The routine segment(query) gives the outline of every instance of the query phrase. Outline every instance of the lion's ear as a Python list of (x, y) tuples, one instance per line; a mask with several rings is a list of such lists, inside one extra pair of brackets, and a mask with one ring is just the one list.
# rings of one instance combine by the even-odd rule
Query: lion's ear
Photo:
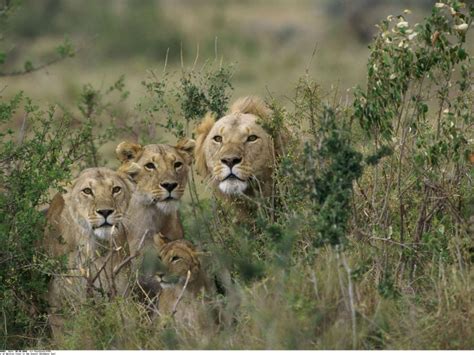
[(162, 251), (161, 250), (165, 244), (169, 243), (171, 240), (163, 235), (162, 233), (158, 233), (153, 236), (153, 242), (155, 247), (158, 251)]
[[(132, 193), (136, 190), (136, 183), (131, 174), (126, 173), (122, 168), (123, 166), (117, 170), (117, 173), (129, 190), (131, 194)], [(138, 165), (134, 163), (130, 163), (136, 165)], [(128, 165), (128, 162), (127, 164), (124, 165)]]
[(185, 138), (179, 141), (175, 147), (176, 149), (185, 151), (186, 152), (189, 154), (192, 154), (196, 145), (196, 144), (195, 140), (191, 139)]
[(201, 122), (198, 126), (196, 130), (197, 135), (196, 142), (195, 153), (196, 169), (199, 174), (204, 177), (208, 175), (209, 171), (208, 172), (205, 156), (204, 143), (216, 120), (215, 114), (211, 113), (208, 113)]
[(191, 164), (192, 162), (194, 150), (196, 144), (195, 140), (191, 139), (184, 138), (177, 143), (175, 147), (176, 149), (184, 154), (187, 164)]
[(69, 193), (72, 189), (77, 179), (73, 179), (75, 180), (64, 181), (60, 182), (58, 186), (62, 194), (64, 194)]
[(139, 173), (141, 169), (141, 168), (137, 163), (133, 162), (124, 162), (126, 163), (119, 167), (118, 171), (120, 174), (124, 174), (127, 175), (129, 180), (133, 182), (135, 182), (135, 178)]
[(116, 155), (119, 160), (123, 163), (131, 161), (137, 161), (140, 157), (143, 151), (143, 147), (141, 145), (134, 143), (126, 141), (124, 141), (119, 144), (116, 149)]

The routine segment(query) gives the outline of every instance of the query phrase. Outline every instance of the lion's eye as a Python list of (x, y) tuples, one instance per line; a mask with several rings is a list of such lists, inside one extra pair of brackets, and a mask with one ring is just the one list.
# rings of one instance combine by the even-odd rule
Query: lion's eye
[(258, 138), (259, 137), (255, 135), (251, 135), (247, 138), (247, 142), (252, 142), (257, 140)]
[(84, 188), (82, 191), (83, 193), (87, 195), (91, 195), (93, 194), (91, 189), (89, 188)]
[(214, 141), (219, 143), (222, 142), (222, 136), (217, 135), (213, 137), (213, 139)]
[(119, 186), (115, 186), (114, 188), (113, 186), (112, 193), (115, 194), (116, 194), (120, 192), (121, 191), (121, 187)]
[(179, 261), (181, 258), (178, 256), (174, 256), (171, 258), (171, 262), (173, 263)]
[(155, 164), (154, 164), (150, 162), (151, 163), (148, 163), (144, 166), (148, 169), (151, 170), (157, 169), (156, 168)]
[(180, 168), (183, 164), (182, 162), (175, 162), (174, 165), (175, 170), (176, 169)]

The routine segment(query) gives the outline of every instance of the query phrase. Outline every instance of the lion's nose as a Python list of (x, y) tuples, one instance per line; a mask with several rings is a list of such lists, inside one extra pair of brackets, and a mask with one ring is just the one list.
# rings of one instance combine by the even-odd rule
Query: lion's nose
[(97, 210), (96, 212), (101, 215), (105, 218), (106, 218), (114, 212), (114, 210), (112, 209), (100, 209), (102, 210)]
[(221, 162), (226, 165), (230, 168), (231, 168), (236, 165), (242, 162), (242, 158), (238, 157), (227, 157), (229, 158), (225, 158), (221, 159)]
[(161, 186), (167, 190), (168, 192), (172, 192), (178, 185), (177, 183), (171, 183), (165, 182), (167, 183), (163, 183), (159, 185)]

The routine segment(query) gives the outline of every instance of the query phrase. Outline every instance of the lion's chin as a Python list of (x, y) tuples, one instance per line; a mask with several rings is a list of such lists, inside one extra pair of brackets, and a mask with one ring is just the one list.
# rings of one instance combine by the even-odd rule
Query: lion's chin
[(156, 202), (156, 207), (160, 210), (165, 214), (171, 214), (177, 211), (179, 207), (179, 201), (177, 200), (169, 200), (167, 201), (162, 201)]
[(247, 182), (236, 179), (228, 179), (219, 183), (219, 189), (220, 189), (222, 193), (229, 195), (236, 195), (243, 194), (245, 190), (246, 190), (248, 185)]
[(115, 226), (103, 226), (105, 227), (101, 227), (93, 229), (93, 232), (95, 236), (99, 239), (104, 240), (111, 238), (114, 232), (115, 228)]

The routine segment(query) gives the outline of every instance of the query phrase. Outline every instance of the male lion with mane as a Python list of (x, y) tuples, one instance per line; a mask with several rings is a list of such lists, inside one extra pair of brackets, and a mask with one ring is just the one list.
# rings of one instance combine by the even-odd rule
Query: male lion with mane
[(260, 98), (249, 96), (238, 99), (232, 106), (228, 115), (218, 119), (211, 113), (207, 114), (197, 128), (196, 151), (196, 167), (199, 174), (204, 177), (208, 178), (215, 188), (218, 195), (231, 200), (240, 195), (245, 195), (249, 197), (270, 197), (273, 192), (273, 175), (276, 159), (282, 154), (282, 139), (281, 135), (273, 137), (262, 125), (271, 121), (272, 112)]
[(59, 335), (64, 320), (58, 311), (69, 302), (75, 306), (87, 297), (98, 293), (111, 297), (125, 294), (129, 279), (127, 261), (128, 255), (127, 232), (123, 222), (134, 188), (128, 177), (106, 168), (91, 168), (85, 170), (67, 186), (64, 194), (59, 193), (53, 198), (47, 213), (47, 224), (44, 241), (47, 252), (54, 257), (66, 256), (66, 271), (53, 277), (50, 282), (47, 297), (50, 308), (50, 323), (55, 337)]

